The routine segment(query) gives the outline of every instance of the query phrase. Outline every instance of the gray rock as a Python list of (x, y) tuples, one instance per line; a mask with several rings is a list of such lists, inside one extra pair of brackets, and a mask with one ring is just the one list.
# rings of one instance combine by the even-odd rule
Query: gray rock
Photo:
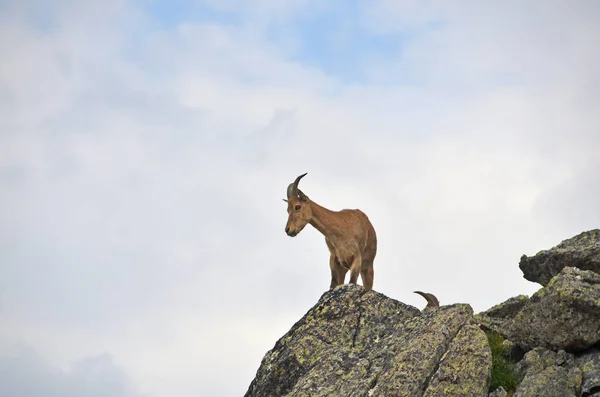
[(517, 315), (529, 301), (529, 297), (525, 295), (521, 295), (507, 299), (508, 300), (493, 307), (484, 312), (478, 313), (474, 317), (477, 322), (482, 328), (494, 331), (506, 338), (510, 340), (513, 336), (510, 332), (510, 326)]
[(545, 287), (537, 291), (522, 308), (511, 322), (506, 333), (510, 335), (510, 339), (525, 349), (541, 346), (557, 351), (562, 349), (572, 352), (582, 351), (600, 342), (600, 274), (571, 267), (566, 267)]
[(501, 386), (493, 392), (490, 393), (489, 392), (488, 397), (506, 397), (507, 395), (507, 391), (506, 393), (505, 389)]
[(531, 257), (524, 255), (520, 258), (519, 266), (527, 280), (539, 283), (544, 286), (565, 267), (574, 267), (595, 272), (600, 274), (600, 229), (594, 229), (580, 234), (564, 241), (548, 250), (544, 250)]
[(584, 397), (591, 396), (597, 393), (600, 394), (600, 348), (589, 350), (575, 357), (575, 362), (582, 372), (582, 396)]
[(345, 284), (324, 293), (318, 303), (284, 335), (264, 357), (254, 379), (244, 397), (313, 396), (451, 396), (456, 397), (469, 396), (478, 397), (487, 395), (491, 365), (491, 352), (485, 335), (472, 320), (472, 308), (466, 304), (457, 304), (420, 311), (416, 308), (389, 298), (375, 291), (365, 292), (361, 286)]
[(446, 396), (482, 396), (487, 390), (487, 380), (491, 367), (491, 356), (486, 335), (473, 323), (469, 321), (458, 333), (451, 343), (446, 353), (442, 356), (437, 370), (434, 374), (423, 396), (427, 397)]
[(555, 352), (539, 347), (528, 352), (519, 364), (519, 370), (523, 373), (524, 378), (515, 392), (514, 397), (580, 397), (582, 378), (582, 372), (574, 363), (573, 355), (563, 351)]

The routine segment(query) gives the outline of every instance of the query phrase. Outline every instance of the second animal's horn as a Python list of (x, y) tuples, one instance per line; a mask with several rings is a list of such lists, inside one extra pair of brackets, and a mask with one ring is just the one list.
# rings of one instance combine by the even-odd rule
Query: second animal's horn
[(420, 295), (426, 299), (427, 303), (427, 307), (439, 307), (439, 301), (436, 296), (430, 293), (426, 293), (421, 291), (412, 291), (415, 293)]

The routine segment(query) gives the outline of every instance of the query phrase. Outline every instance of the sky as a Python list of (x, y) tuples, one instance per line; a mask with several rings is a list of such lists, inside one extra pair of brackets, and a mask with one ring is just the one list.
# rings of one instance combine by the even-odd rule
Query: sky
[(330, 209), (361, 208), (372, 221), (378, 236), (374, 290), (421, 309), (426, 303), (414, 290), (434, 293), (442, 304), (469, 303), (477, 313), (518, 294), (532, 295), (540, 286), (524, 279), (518, 265), (520, 256), (535, 254), (581, 232), (600, 227), (600, 51), (600, 3), (594, 0), (491, 1), (287, 0), (200, 0), (0, 1), (0, 395), (25, 397), (84, 396), (148, 397), (243, 396), (266, 353), (316, 302), (330, 285), (329, 256), (323, 236), (310, 226), (292, 239), (285, 234), (287, 184), (307, 171), (299, 187), (314, 201)]

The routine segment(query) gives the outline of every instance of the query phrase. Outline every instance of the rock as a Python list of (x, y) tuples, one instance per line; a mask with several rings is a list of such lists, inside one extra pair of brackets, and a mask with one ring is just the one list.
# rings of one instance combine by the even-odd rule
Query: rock
[(513, 342), (507, 339), (508, 340), (504, 340), (502, 344), (505, 351), (505, 358), (513, 362), (517, 362), (521, 360), (524, 356), (525, 352), (522, 348)]
[(581, 388), (582, 378), (582, 373), (580, 369), (575, 366), (573, 355), (562, 351), (557, 353), (541, 347), (537, 347), (526, 354), (524, 359), (519, 364), (519, 370), (523, 373), (524, 378), (515, 392), (514, 397), (579, 397)]
[[(600, 342), (600, 275), (590, 271), (584, 271), (577, 268), (566, 267), (545, 287), (540, 289), (530, 298), (520, 294), (473, 317), (482, 328), (494, 331), (526, 350), (536, 347), (544, 347), (556, 350), (564, 349), (573, 352), (582, 351)], [(520, 352), (514, 349), (513, 358), (519, 358)]]
[[(480, 330), (475, 323), (470, 322), (462, 328), (451, 342), (447, 351), (442, 357), (437, 370), (433, 376), (423, 396), (427, 397), (444, 396), (480, 396), (487, 390), (487, 379), (491, 366), (491, 353), (485, 333)], [(386, 396), (390, 394), (380, 394)]]
[(520, 258), (519, 266), (524, 274), (524, 278), (530, 281), (539, 283), (544, 286), (565, 267), (576, 267), (583, 270), (588, 270), (600, 274), (600, 229), (594, 229), (580, 234), (564, 241), (548, 250), (544, 250), (531, 257), (524, 255)]
[(507, 395), (507, 391), (506, 393), (505, 389), (501, 386), (493, 392), (488, 394), (488, 397), (506, 397)]
[(571, 267), (566, 267), (545, 287), (536, 292), (522, 308), (510, 323), (506, 332), (511, 340), (525, 349), (536, 347), (546, 347), (556, 351), (563, 349), (572, 352), (582, 351), (600, 342), (600, 274)]
[(600, 394), (600, 348), (595, 349), (591, 349), (575, 357), (575, 362), (582, 372), (582, 396), (584, 397), (591, 396), (597, 393)]
[(466, 304), (456, 304), (422, 311), (387, 297), (375, 291), (365, 292), (361, 286), (345, 284), (324, 293), (317, 304), (306, 313), (275, 345), (264, 357), (254, 379), (244, 397), (311, 396), (454, 396), (487, 396), (491, 361), (491, 354), (486, 336), (472, 320), (472, 308)]
[(505, 338), (512, 339), (513, 335), (510, 334), (510, 326), (517, 315), (529, 301), (529, 297), (525, 295), (521, 295), (507, 299), (508, 300), (493, 307), (484, 312), (476, 314), (474, 317), (477, 322), (482, 328), (497, 332)]

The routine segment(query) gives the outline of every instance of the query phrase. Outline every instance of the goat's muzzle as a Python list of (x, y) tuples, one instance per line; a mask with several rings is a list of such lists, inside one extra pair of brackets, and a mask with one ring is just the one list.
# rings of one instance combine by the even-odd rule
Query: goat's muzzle
[(298, 231), (294, 230), (292, 230), (288, 227), (286, 227), (285, 230), (286, 234), (291, 237), (293, 237), (297, 235), (298, 233)]

